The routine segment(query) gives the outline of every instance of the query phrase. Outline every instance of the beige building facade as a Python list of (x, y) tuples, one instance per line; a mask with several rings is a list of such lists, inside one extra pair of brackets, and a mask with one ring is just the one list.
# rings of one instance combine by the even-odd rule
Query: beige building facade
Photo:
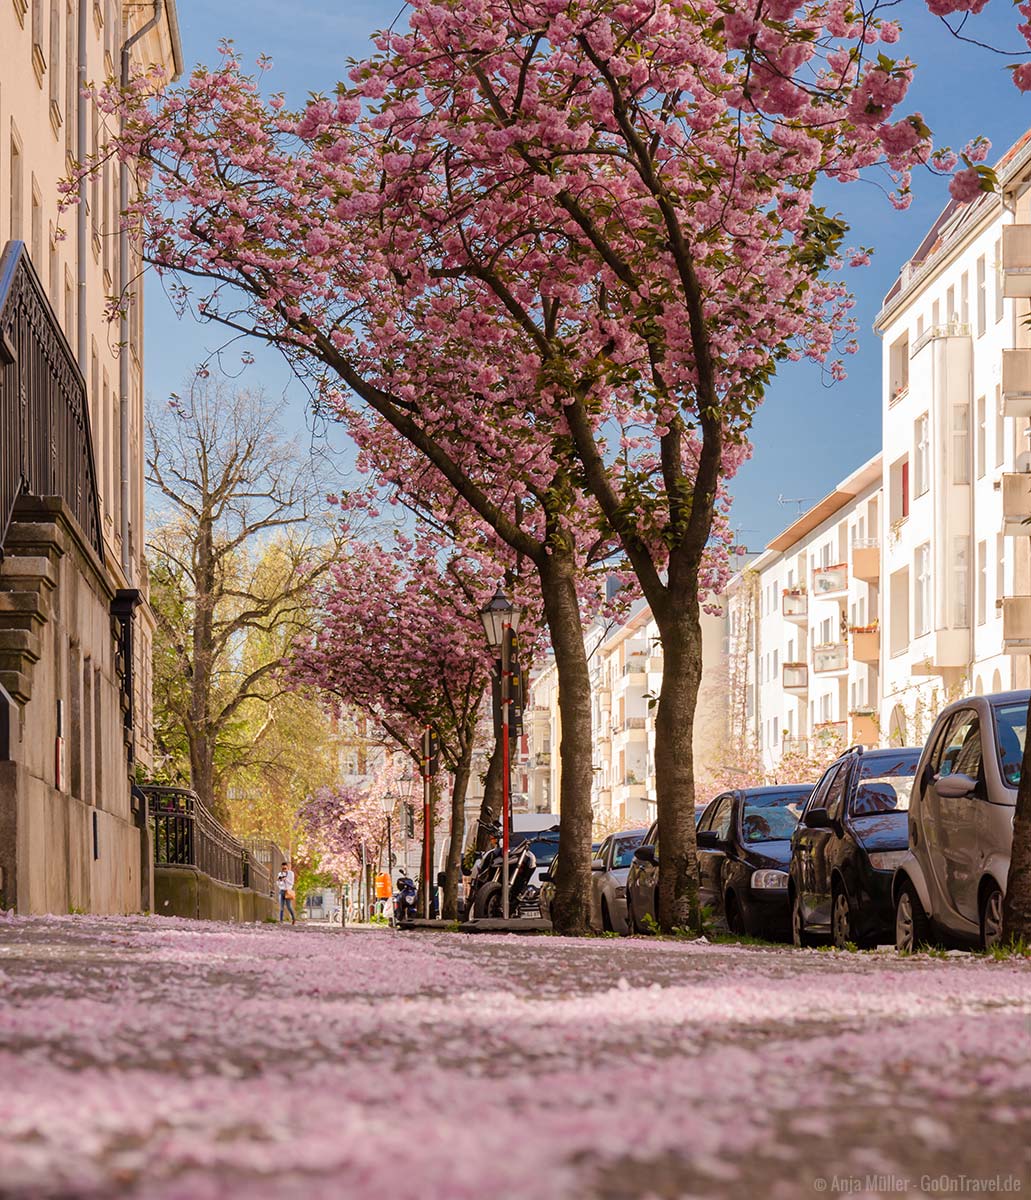
[[(61, 213), (59, 185), (75, 163), (104, 150), (110, 121), (82, 91), (83, 85), (118, 76), (123, 68), (159, 64), (171, 80), (182, 68), (175, 5), (168, 0), (147, 4), (105, 0), (8, 0), (0, 5), (0, 747), (0, 903), (21, 912), (134, 911), (146, 905), (150, 858), (143, 815), (131, 792), (131, 778), (151, 760), (151, 618), (144, 553), (144, 507), (142, 302), (139, 259), (118, 227), (130, 177), (111, 159), (80, 190), (81, 205)], [(124, 322), (108, 320), (110, 297), (126, 296)]]

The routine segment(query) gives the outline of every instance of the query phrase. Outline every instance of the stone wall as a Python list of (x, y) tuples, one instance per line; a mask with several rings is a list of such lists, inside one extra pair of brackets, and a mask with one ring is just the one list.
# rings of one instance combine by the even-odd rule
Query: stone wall
[(275, 901), (269, 896), (214, 880), (194, 867), (158, 865), (154, 870), (155, 912), (159, 915), (238, 922), (260, 921), (277, 916)]
[(0, 751), (0, 887), (5, 905), (23, 913), (68, 912), (125, 913), (139, 911), (149, 897), (148, 860), (141, 846), (142, 814), (134, 808), (130, 790), (130, 761), (115, 633), (110, 612), (115, 589), (110, 573), (83, 537), (66, 506), (57, 498), (19, 500), (0, 560), (0, 682), (10, 733)]

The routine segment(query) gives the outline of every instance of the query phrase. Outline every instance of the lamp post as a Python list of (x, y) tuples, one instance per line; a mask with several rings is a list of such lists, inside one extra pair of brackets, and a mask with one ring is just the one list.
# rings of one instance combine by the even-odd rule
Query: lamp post
[[(396, 799), (394, 795), (384, 793), (380, 798), (381, 809), (386, 818), (387, 830), (387, 855), (386, 874), (392, 879), (392, 814)], [(391, 894), (390, 901), (390, 923), (392, 927), (395, 923), (393, 898)]]
[(502, 916), (507, 920), (509, 916), (509, 854), (510, 832), (510, 748), (509, 744), (511, 692), (511, 659), (512, 639), (518, 630), (522, 612), (507, 598), (500, 584), (494, 596), (480, 614), (489, 646), (500, 658), (500, 693), (503, 767), (502, 776), (503, 789), (502, 808)]

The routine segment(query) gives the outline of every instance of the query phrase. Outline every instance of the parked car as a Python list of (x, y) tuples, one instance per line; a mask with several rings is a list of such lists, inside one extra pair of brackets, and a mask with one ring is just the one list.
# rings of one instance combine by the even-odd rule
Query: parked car
[[(531, 886), (539, 887), (542, 875), (557, 853), (559, 842), (559, 826), (556, 824), (546, 829), (526, 830), (513, 829), (510, 845), (514, 848), (524, 842), (530, 842), (529, 848), (536, 861), (536, 869), (529, 882)], [(547, 814), (553, 818), (553, 814)]]
[[(736, 790), (720, 794), (706, 806), (697, 825), (700, 903), (723, 915), (731, 932), (762, 936), (788, 937), (790, 923), (787, 896), (787, 871), (790, 855), (790, 838), (803, 807), (812, 791), (811, 783)], [(637, 850), (627, 880), (628, 932), (643, 932), (650, 917), (654, 921), (657, 911), (659, 847), (656, 821)]]
[(922, 753), (911, 794), (908, 824), (908, 853), (897, 868), (892, 889), (895, 908), (896, 948), (907, 952), (933, 940), (989, 948), (1001, 939), (1002, 909), (1010, 861), (1016, 793), (1019, 782), (1030, 692), (1019, 691), (967, 698), (948, 705), (938, 717)]
[(626, 880), (635, 849), (641, 844), (647, 831), (644, 827), (611, 834), (600, 844), (592, 863), (591, 923), (593, 928), (607, 932), (627, 933), (626, 912)]
[(869, 947), (892, 939), (894, 931), (893, 873), (907, 853), (909, 797), (921, 753), (920, 747), (868, 751), (856, 746), (837, 759), (824, 774), (810, 798), (791, 840), (789, 891), (793, 940), (797, 946), (811, 945), (817, 937), (830, 937), (839, 949), (849, 943)]

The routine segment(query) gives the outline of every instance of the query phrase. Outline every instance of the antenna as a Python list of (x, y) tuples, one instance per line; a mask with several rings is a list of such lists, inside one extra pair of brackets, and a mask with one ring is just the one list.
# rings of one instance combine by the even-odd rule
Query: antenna
[(796, 515), (800, 516), (816, 502), (815, 498), (786, 498), (782, 494), (778, 496), (778, 503), (782, 506), (797, 505)]

